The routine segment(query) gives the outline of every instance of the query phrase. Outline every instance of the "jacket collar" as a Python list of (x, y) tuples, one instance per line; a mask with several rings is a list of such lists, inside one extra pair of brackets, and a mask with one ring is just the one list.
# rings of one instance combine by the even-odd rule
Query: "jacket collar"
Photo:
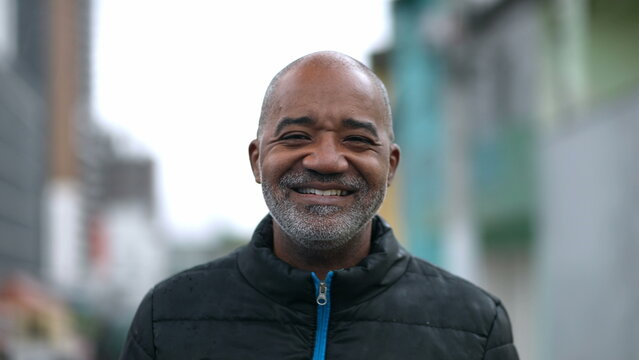
[[(271, 216), (267, 215), (257, 227), (249, 244), (240, 250), (238, 257), (238, 266), (241, 273), (253, 287), (265, 296), (282, 305), (299, 311), (312, 312), (315, 308), (315, 289), (310, 272), (294, 268), (276, 257), (273, 252), (273, 229)], [(331, 307), (335, 311), (347, 308), (372, 298), (395, 283), (407, 269), (409, 255), (397, 242), (390, 227), (377, 215), (373, 220), (372, 242), (370, 254), (354, 267), (334, 271), (331, 288)]]

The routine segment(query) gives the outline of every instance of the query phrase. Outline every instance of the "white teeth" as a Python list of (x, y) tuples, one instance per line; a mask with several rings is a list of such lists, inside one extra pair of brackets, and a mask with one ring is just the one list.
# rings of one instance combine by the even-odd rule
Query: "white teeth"
[(347, 191), (334, 189), (326, 190), (322, 190), (310, 188), (302, 188), (298, 190), (298, 192), (304, 194), (311, 194), (323, 196), (342, 196), (347, 195)]

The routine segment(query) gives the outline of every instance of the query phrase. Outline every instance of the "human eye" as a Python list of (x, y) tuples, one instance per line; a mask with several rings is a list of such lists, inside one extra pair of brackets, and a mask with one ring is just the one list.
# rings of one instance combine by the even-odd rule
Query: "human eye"
[(279, 139), (281, 141), (289, 143), (296, 143), (303, 142), (309, 140), (310, 140), (310, 136), (304, 133), (298, 132), (290, 132), (282, 135)]
[(345, 139), (346, 142), (362, 145), (375, 145), (376, 143), (374, 140), (368, 137), (359, 135), (350, 135), (352, 136), (347, 136)]

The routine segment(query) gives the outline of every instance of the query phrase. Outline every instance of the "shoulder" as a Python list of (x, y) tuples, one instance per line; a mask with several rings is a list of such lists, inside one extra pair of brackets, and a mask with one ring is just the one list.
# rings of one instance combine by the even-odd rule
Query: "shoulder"
[(416, 317), (418, 321), (426, 322), (430, 325), (470, 332), (483, 336), (487, 336), (498, 314), (504, 311), (500, 300), (488, 292), (468, 281), (417, 257), (412, 257), (404, 275), (397, 285), (402, 289), (407, 289), (415, 300), (416, 306), (419, 310)]
[(512, 331), (508, 314), (504, 305), (499, 298), (470, 282), (426, 261), (413, 257), (406, 273), (407, 279), (422, 285), (416, 287), (421, 289), (423, 298), (428, 306), (425, 311), (437, 311), (436, 316), (426, 315), (442, 328), (448, 328), (472, 333), (486, 339), (484, 347), (484, 358), (518, 359), (517, 351), (513, 343)]
[(236, 251), (226, 256), (204, 264), (185, 270), (170, 277), (154, 286), (146, 295), (140, 304), (133, 319), (120, 359), (134, 358), (139, 359), (155, 359), (155, 343), (156, 333), (155, 329), (158, 323), (169, 323), (178, 324), (184, 321), (215, 317), (219, 314), (210, 311), (217, 308), (209, 305), (224, 296), (218, 296), (218, 289), (231, 290), (223, 288), (225, 279), (236, 279)]
[(410, 278), (427, 286), (432, 290), (437, 290), (444, 298), (448, 294), (456, 296), (460, 296), (465, 299), (479, 301), (489, 307), (495, 306), (501, 302), (498, 298), (480, 287), (465, 279), (449, 272), (429, 262), (411, 255), (411, 259), (405, 275)]

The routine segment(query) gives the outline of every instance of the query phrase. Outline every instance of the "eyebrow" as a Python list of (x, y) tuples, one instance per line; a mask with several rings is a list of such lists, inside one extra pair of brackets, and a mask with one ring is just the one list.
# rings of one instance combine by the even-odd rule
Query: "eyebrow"
[(278, 136), (281, 131), (286, 127), (292, 125), (310, 125), (316, 122), (312, 119), (310, 117), (304, 116), (305, 117), (296, 118), (292, 118), (286, 117), (282, 119), (281, 119), (276, 128), (275, 135), (276, 136)]

